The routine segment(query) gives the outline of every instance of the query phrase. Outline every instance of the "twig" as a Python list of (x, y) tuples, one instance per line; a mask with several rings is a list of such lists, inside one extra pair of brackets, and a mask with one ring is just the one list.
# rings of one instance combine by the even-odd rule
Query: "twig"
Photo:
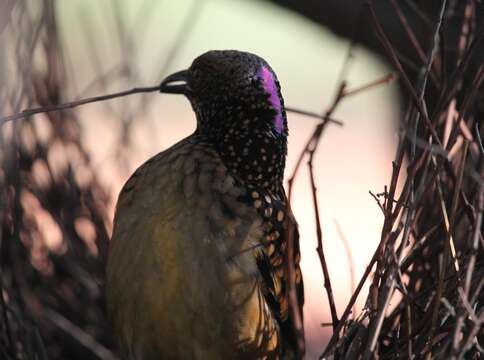
[(463, 75), (468, 68), (471, 62), (472, 57), (482, 46), (482, 41), (484, 37), (484, 23), (482, 23), (479, 30), (469, 46), (467, 51), (458, 65), (449, 78), (446, 87), (442, 90), (441, 95), (435, 108), (434, 115), (433, 117), (438, 117), (439, 114), (446, 109), (448, 103), (454, 98), (459, 89), (459, 84), (461, 83)]
[[(465, 277), (463, 295), (465, 298), (469, 298), (470, 289), (476, 262), (476, 258), (479, 246), (479, 238), (482, 227), (482, 220), (484, 208), (484, 186), (480, 184), (477, 197), (477, 206), (476, 213), (477, 213), (472, 236), (471, 254), (469, 259)], [(454, 355), (458, 353), (459, 337), (461, 333), (461, 329), (463, 322), (464, 315), (460, 313), (456, 320), (453, 337), (453, 348), (452, 350)]]
[(481, 156), (484, 156), (484, 147), (483, 142), (481, 138), (479, 126), (479, 125), (476, 121), (475, 126), (476, 139), (478, 140), (479, 149), (480, 149)]
[(384, 216), (385, 214), (385, 210), (382, 204), (381, 204), (379, 199), (377, 195), (376, 195), (370, 190), (369, 189), (369, 194), (373, 197), (383, 214)]
[(317, 248), (316, 250), (318, 254), (323, 271), (324, 279), (324, 286), (326, 290), (329, 303), (332, 321), (333, 332), (335, 330), (339, 322), (338, 318), (330, 279), (329, 272), (325, 258), (322, 242), (322, 232), (321, 227), (319, 210), (317, 196), (317, 190), (314, 177), (313, 166), (313, 159), (315, 148), (310, 153), (308, 163), (307, 162), (308, 167), (311, 186), (312, 191), (313, 205), (315, 213), (316, 230), (317, 238)]
[[(367, 0), (365, 3), (369, 9), (371, 19), (377, 35), (385, 49), (391, 61), (397, 70), (399, 75), (415, 106), (424, 120), (435, 142), (442, 147), (442, 145), (438, 136), (428, 117), (427, 112), (423, 106), (421, 101), (417, 95), (410, 81), (405, 73), (391, 44), (388, 38), (384, 32), (377, 18), (373, 8), (371, 0)], [(429, 57), (429, 61), (433, 61), (433, 57)]]
[[(356, 284), (355, 274), (354, 267), (354, 262), (350, 245), (338, 221), (334, 219), (336, 229), (343, 243), (344, 248), (348, 259), (350, 274), (351, 293), (354, 293)], [(356, 315), (356, 309), (354, 305), (352, 309), (353, 315), (354, 318)]]
[(345, 97), (355, 95), (370, 89), (377, 87), (381, 85), (386, 85), (396, 80), (399, 77), (394, 73), (390, 73), (380, 78), (363, 85), (355, 88), (353, 89), (344, 90), (342, 96)]
[(285, 107), (285, 111), (304, 115), (310, 117), (316, 118), (321, 120), (330, 122), (336, 124), (334, 125), (342, 126), (344, 125), (342, 121), (337, 120), (326, 116), (326, 117), (316, 113), (303, 110), (290, 107)]
[(417, 53), (422, 63), (426, 63), (426, 56), (415, 35), (408, 22), (406, 18), (403, 14), (401, 10), (400, 5), (394, 0), (390, 0), (391, 5), (393, 6), (401, 24), (404, 29), (406, 34)]
[(431, 328), (428, 342), (429, 346), (429, 351), (426, 356), (427, 360), (431, 359), (432, 353), (432, 344), (434, 339), (438, 317), (439, 309), (443, 292), (443, 284), (451, 246), (450, 239), (454, 230), (455, 218), (459, 197), (460, 189), (461, 189), (468, 147), (468, 142), (465, 142), (459, 176), (454, 191), (449, 222), (449, 229), (447, 232), (447, 237), (444, 246), (444, 250), (443, 259), (439, 273), (439, 278), (436, 291), (434, 298), (434, 305), (432, 312)]
[[(440, 212), (442, 215), (442, 220), (446, 231), (449, 235), (449, 244), (451, 252), (453, 262), (456, 275), (459, 277), (459, 271), (460, 267), (456, 258), (456, 254), (454, 242), (451, 230), (451, 226), (445, 203), (444, 197), (444, 193), (442, 187), (442, 182), (441, 178), (439, 174), (437, 174), (436, 183), (438, 198), (440, 205)], [(459, 281), (460, 283), (460, 278)]]
[(293, 183), (298, 173), (302, 161), (306, 155), (312, 148), (317, 147), (317, 145), (325, 128), (330, 121), (328, 119), (334, 110), (337, 104), (341, 99), (341, 94), (345, 87), (345, 83), (342, 83), (339, 88), (338, 92), (332, 104), (329, 109), (323, 117), (324, 120), (317, 125), (314, 130), (306, 144), (302, 152), (300, 153), (295, 166), (293, 172), (288, 181), (288, 198), (291, 202), (292, 196)]
[(350, 313), (353, 306), (357, 299), (359, 294), (371, 271), (386, 240), (387, 239), (383, 239), (380, 243), (376, 249), (368, 265), (357, 286), (355, 291), (352, 295), (339, 322), (337, 327), (334, 332), (328, 344), (319, 359), (324, 359), (338, 340), (339, 334)]
[(413, 0), (405, 0), (405, 1), (412, 10), (422, 19), (424, 23), (430, 27), (433, 25), (433, 24), (430, 18), (420, 9), (418, 7)]
[(46, 320), (51, 322), (68, 334), (85, 348), (90, 351), (96, 356), (100, 359), (107, 360), (117, 360), (118, 358), (108, 349), (99, 343), (90, 335), (85, 332), (66, 318), (54, 310), (50, 308), (44, 308), (44, 315)]
[[(321, 118), (323, 119), (315, 128), (298, 158), (292, 174), (288, 181), (288, 206), (290, 206), (292, 197), (293, 183), (297, 175), (303, 159), (308, 154), (312, 157), (316, 150), (326, 125), (330, 122), (330, 117), (343, 97), (343, 92), (346, 86), (345, 78), (351, 60), (355, 45), (355, 42), (351, 42), (349, 47), (347, 56), (339, 76), (339, 85), (331, 105)], [(324, 270), (325, 261), (324, 260), (324, 254), (317, 252), (323, 265), (323, 272), (325, 275), (325, 286), (330, 297), (329, 302), (334, 304), (334, 299), (332, 299), (332, 291), (330, 286), (328, 269)], [(337, 320), (335, 305), (332, 311), (333, 329)], [(341, 322), (338, 322), (337, 327), (341, 328)], [(313, 199), (316, 195), (313, 189)], [(319, 220), (319, 215), (316, 220), (318, 225)], [(340, 331), (333, 333), (333, 337)], [(322, 239), (319, 236), (318, 242)]]
[(160, 90), (160, 85), (155, 86), (135, 88), (125, 91), (110, 94), (87, 98), (62, 104), (29, 109), (24, 110), (20, 113), (0, 118), (0, 126), (7, 122), (29, 117), (36, 114), (64, 110), (74, 108), (85, 104), (108, 100), (111, 99), (141, 93), (155, 92)]
[(462, 359), (463, 357), (469, 349), (473, 341), (479, 332), (480, 331), (482, 331), (482, 324), (484, 321), (484, 310), (481, 310), (480, 314), (479, 315), (479, 322), (474, 322), (473, 326), (471, 330), (466, 337), (463, 342), (464, 343), (461, 351), (458, 357), (458, 359)]

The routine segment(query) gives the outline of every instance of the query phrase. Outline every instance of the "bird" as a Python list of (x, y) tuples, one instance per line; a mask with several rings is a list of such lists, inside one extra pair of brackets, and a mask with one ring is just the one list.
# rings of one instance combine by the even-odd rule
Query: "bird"
[[(197, 124), (194, 133), (149, 159), (134, 172), (121, 190), (116, 207), (107, 263), (106, 287), (107, 309), (122, 358), (131, 360), (176, 359), (301, 359), (304, 351), (297, 341), (304, 338), (303, 330), (295, 326), (296, 316), (302, 317), (304, 290), (300, 265), (299, 237), (296, 219), (290, 209), (283, 185), (288, 133), (287, 119), (280, 85), (275, 73), (266, 61), (255, 54), (234, 50), (211, 50), (195, 58), (189, 68), (165, 77), (160, 86), (161, 93), (184, 95), (189, 101), (196, 116)], [(290, 309), (287, 261), (294, 263), (295, 312)]]

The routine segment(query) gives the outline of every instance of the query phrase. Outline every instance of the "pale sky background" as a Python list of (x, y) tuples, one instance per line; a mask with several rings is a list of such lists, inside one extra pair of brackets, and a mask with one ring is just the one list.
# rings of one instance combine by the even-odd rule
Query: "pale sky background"
[[(122, 18), (132, 28), (133, 48), (124, 55), (130, 56), (139, 70), (140, 83), (132, 84), (113, 82), (109, 89), (115, 91), (156, 84), (169, 73), (188, 67), (195, 57), (210, 49), (235, 49), (253, 52), (266, 59), (278, 75), (285, 103), (289, 106), (320, 113), (329, 106), (337, 85), (337, 78), (348, 49), (348, 43), (299, 16), (260, 1), (222, 0), (205, 1), (200, 15), (178, 52), (167, 74), (161, 74), (162, 64), (174, 43), (192, 2), (201, 0), (146, 1), (150, 6), (140, 11), (141, 1), (121, 1)], [(383, 217), (378, 207), (367, 191), (380, 192), (389, 181), (396, 143), (394, 125), (397, 119), (396, 84), (377, 88), (343, 101), (332, 117), (345, 122), (345, 127), (329, 126), (324, 135), (315, 162), (324, 247), (337, 304), (337, 314), (341, 315), (351, 295), (349, 264), (343, 244), (334, 224), (337, 220), (351, 247), (357, 283), (379, 241)], [(129, 167), (123, 170), (115, 166), (112, 158), (120, 124), (120, 117), (104, 111), (104, 105), (89, 105), (80, 109), (81, 120), (86, 129), (84, 141), (90, 150), (100, 178), (113, 194), (113, 201), (131, 172), (149, 157), (189, 135), (195, 129), (195, 117), (187, 100), (182, 97), (154, 93), (149, 95), (151, 101), (146, 117), (137, 119), (131, 133), (134, 145), (129, 150)], [(113, 36), (112, 1), (77, 0), (66, 2), (58, 2), (63, 43), (70, 59), (68, 66), (76, 75), (70, 95), (75, 96), (95, 78), (118, 64), (122, 55)], [(306, 292), (305, 321), (309, 360), (320, 354), (330, 332), (319, 324), (331, 321), (319, 260), (315, 251), (316, 243), (315, 223), (307, 171), (304, 165), (294, 188), (293, 210), (298, 221), (301, 236), (302, 266)], [(386, 75), (390, 71), (366, 50), (359, 48), (349, 74), (349, 88), (364, 84)], [(296, 159), (316, 124), (316, 120), (289, 113), (289, 153), (285, 175), (292, 171)], [(136, 99), (111, 101), (119, 115), (123, 112), (122, 103), (136, 103)], [(99, 53), (100, 63), (96, 64), (89, 60), (92, 47)], [(356, 309), (362, 309), (367, 291), (363, 289)], [(99, 95), (94, 88), (83, 96)], [(86, 37), (86, 28), (91, 29), (91, 38)]]

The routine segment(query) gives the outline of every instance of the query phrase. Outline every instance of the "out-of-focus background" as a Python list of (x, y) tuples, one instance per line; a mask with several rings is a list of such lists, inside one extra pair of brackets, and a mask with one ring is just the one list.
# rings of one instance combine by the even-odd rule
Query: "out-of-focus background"
[[(1, 345), (5, 354), (9, 347), (34, 348), (54, 358), (115, 358), (103, 310), (103, 266), (117, 195), (131, 173), (148, 158), (188, 135), (195, 129), (196, 120), (187, 100), (180, 96), (151, 93), (82, 106), (73, 110), (38, 115), (1, 125), (1, 183), (6, 186), (2, 199), (3, 238), (1, 251), (2, 267), (17, 270), (2, 275), (3, 298), (8, 304), (3, 316), (6, 339)], [(23, 2), (10, 0), (0, 3), (0, 116), (6, 116), (32, 106), (37, 107), (159, 83), (168, 74), (188, 67), (195, 57), (210, 49), (237, 49), (255, 53), (266, 59), (278, 75), (285, 102), (290, 107), (321, 114), (331, 105), (341, 80), (341, 72), (346, 63), (345, 79), (350, 90), (382, 78), (391, 71), (378, 56), (357, 44), (348, 58), (350, 42), (302, 16), (268, 1), (256, 0), (103, 1), (87, 0)], [(397, 86), (392, 83), (374, 87), (344, 99), (331, 116), (345, 124), (341, 127), (330, 123), (326, 129), (314, 161), (324, 247), (338, 312), (342, 313), (346, 304), (380, 240), (383, 214), (369, 192), (380, 193), (389, 182), (397, 143), (396, 130), (401, 108)], [(292, 207), (299, 224), (306, 300), (304, 311), (308, 358), (317, 358), (331, 335), (331, 321), (320, 262), (315, 250), (317, 243), (309, 177), (304, 162), (295, 183)], [(285, 175), (290, 173), (319, 119), (289, 112), (289, 153)], [(354, 308), (358, 314), (364, 306), (367, 291), (364, 289)], [(359, 31), (353, 15), (346, 25), (346, 33)], [(76, 354), (66, 352), (66, 343), (83, 350)], [(8, 328), (7, 317), (23, 325)], [(14, 343), (20, 332), (26, 342)], [(37, 330), (39, 322), (44, 332)]]

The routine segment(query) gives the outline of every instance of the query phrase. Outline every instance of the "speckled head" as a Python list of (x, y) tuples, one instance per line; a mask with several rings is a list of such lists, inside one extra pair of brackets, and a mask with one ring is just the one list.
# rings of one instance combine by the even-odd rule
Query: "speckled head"
[(227, 166), (247, 181), (277, 191), (281, 189), (287, 149), (287, 121), (279, 83), (275, 74), (267, 62), (258, 56), (250, 53), (231, 50), (210, 51), (196, 58), (189, 69), (174, 74), (166, 78), (161, 85), (161, 91), (169, 93), (182, 93), (188, 97), (197, 116), (197, 128), (196, 133), (211, 142), (220, 153)]

